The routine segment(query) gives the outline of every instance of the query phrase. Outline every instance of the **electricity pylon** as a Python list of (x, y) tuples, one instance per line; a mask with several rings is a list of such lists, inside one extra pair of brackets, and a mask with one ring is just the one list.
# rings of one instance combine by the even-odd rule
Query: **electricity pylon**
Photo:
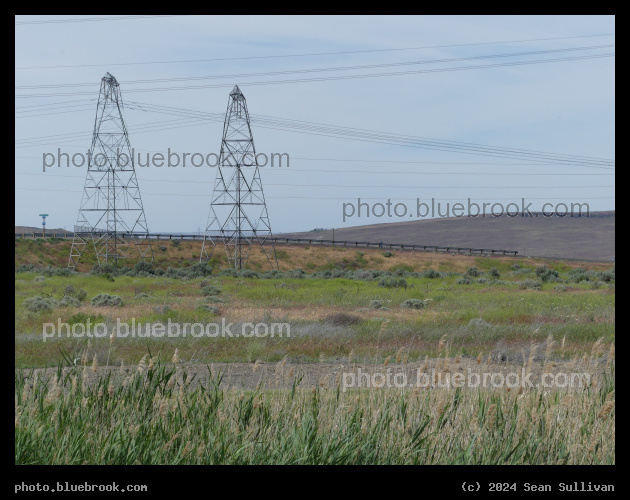
[(236, 85), (230, 94), (226, 114), (216, 179), (212, 196), (208, 220), (199, 262), (209, 258), (208, 246), (212, 245), (210, 254), (216, 245), (213, 236), (207, 234), (212, 231), (216, 239), (223, 241), (230, 267), (234, 269), (243, 269), (252, 245), (259, 244), (272, 269), (278, 269), (278, 263), (273, 242), (269, 252), (264, 246), (266, 240), (272, 238), (272, 234), (261, 180), (245, 97)]
[(119, 83), (110, 73), (106, 73), (101, 82), (92, 142), (88, 155), (88, 163), (87, 174), (69, 259), (68, 267), (75, 269), (90, 239), (96, 254), (98, 264), (112, 264), (117, 267), (119, 259), (126, 259), (132, 251), (141, 260), (149, 260), (153, 263), (153, 253), (148, 234), (148, 229), (135, 170), (134, 160), (123, 116), (123, 104)]

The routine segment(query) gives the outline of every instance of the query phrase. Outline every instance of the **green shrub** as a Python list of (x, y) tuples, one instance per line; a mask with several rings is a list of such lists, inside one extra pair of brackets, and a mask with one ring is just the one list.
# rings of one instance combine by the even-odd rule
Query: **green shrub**
[(373, 279), (373, 275), (371, 271), (361, 270), (359, 270), (354, 272), (354, 274), (353, 279), (363, 281), (369, 281)]
[(206, 300), (211, 303), (224, 303), (225, 301), (221, 298), (217, 296), (207, 296), (205, 300)]
[(406, 299), (401, 305), (402, 308), (415, 309), (420, 309), (426, 307), (427, 303), (427, 301), (426, 300), (414, 299)]
[(455, 284), (462, 285), (466, 285), (471, 284), (471, 280), (467, 278), (463, 277), (462, 278), (458, 278), (455, 282)]
[(44, 298), (40, 296), (35, 296), (24, 300), (23, 304), (25, 308), (31, 312), (47, 312), (51, 311), (58, 306), (58, 302), (52, 298)]
[(199, 311), (212, 313), (214, 315), (218, 315), (219, 311), (218, 307), (214, 306), (210, 304), (204, 304), (197, 306), (197, 310)]
[(80, 301), (74, 297), (69, 295), (67, 295), (63, 297), (59, 303), (59, 307), (79, 307), (80, 305)]
[(535, 273), (536, 271), (536, 276), (544, 282), (553, 280), (554, 278), (558, 278), (559, 276), (558, 272), (550, 268), (546, 265), (536, 266)]
[(259, 274), (255, 271), (247, 269), (242, 269), (239, 274), (240, 277), (245, 278), (259, 278)]
[(390, 278), (381, 278), (378, 282), (378, 286), (388, 288), (405, 288), (409, 287), (405, 278), (400, 277), (396, 278), (395, 276)]
[(48, 277), (53, 276), (61, 276), (66, 277), (76, 273), (68, 268), (57, 268), (50, 266), (42, 269), (43, 274)]
[(170, 267), (166, 269), (165, 275), (169, 277), (182, 279), (183, 278), (191, 279), (201, 277), (205, 277), (211, 275), (213, 269), (208, 263), (204, 262), (197, 262), (186, 268), (174, 268)]
[(559, 278), (559, 273), (556, 271), (552, 269), (548, 269), (548, 270), (539, 275), (540, 280), (544, 282), (548, 282), (557, 281)]
[(576, 283), (589, 282), (590, 280), (590, 276), (585, 273), (581, 273), (579, 274), (575, 274), (569, 277), (568, 281)]
[(106, 274), (114, 274), (116, 271), (113, 265), (109, 264), (105, 264), (99, 265), (100, 264), (95, 264), (92, 268), (90, 272), (90, 274), (97, 275)]
[(409, 265), (399, 264), (392, 268), (390, 271), (398, 276), (403, 276), (407, 274), (415, 272), (413, 267)]
[(506, 280), (494, 279), (496, 280), (491, 280), (488, 284), (492, 286), (511, 286), (515, 284), (515, 282)]
[(488, 270), (488, 275), (492, 277), (493, 278), (499, 278), (500, 276), (500, 272), (494, 267)]
[(271, 270), (261, 274), (260, 277), (262, 279), (271, 279), (283, 276), (281, 272), (275, 269), (274, 269), (272, 270)]
[(384, 306), (382, 302), (378, 300), (371, 300), (369, 304), (369, 308), (372, 309), (382, 309)]
[(444, 274), (440, 272), (432, 269), (425, 269), (421, 274), (422, 277), (427, 278), (433, 279), (442, 278)]
[(473, 277), (477, 277), (481, 275), (481, 272), (475, 267), (469, 267), (466, 272), (465, 274), (468, 276)]
[(360, 251), (357, 251), (355, 255), (355, 262), (360, 266), (364, 266), (368, 265), (368, 261), (364, 258), (364, 253)]
[(236, 270), (229, 268), (231, 269), (223, 269), (219, 274), (219, 276), (236, 277), (238, 277), (238, 273)]
[(97, 295), (91, 299), (91, 305), (96, 306), (115, 306), (119, 307), (123, 306), (123, 302), (121, 297), (115, 295), (111, 295), (107, 293), (102, 293)]
[(221, 294), (222, 292), (221, 288), (211, 285), (209, 285), (202, 288), (201, 291), (204, 296), (216, 296)]
[(87, 293), (82, 289), (76, 290), (72, 284), (68, 285), (64, 288), (64, 296), (69, 296), (73, 298), (74, 298), (80, 302), (82, 302), (86, 299), (87, 295)]
[(135, 264), (134, 269), (137, 273), (143, 272), (147, 274), (155, 274), (155, 272), (153, 264), (149, 262), (145, 261), (140, 261)]
[(395, 255), (394, 254), (394, 253), (390, 251), (385, 251), (384, 253), (383, 251), (383, 256), (387, 258), (389, 258)]
[(515, 276), (531, 274), (533, 271), (532, 269), (526, 268), (519, 268), (512, 272), (512, 275)]
[(21, 264), (16, 268), (15, 273), (18, 273), (31, 272), (35, 271), (35, 266), (32, 264)]
[(525, 280), (519, 284), (519, 289), (530, 289), (541, 290), (543, 285), (542, 281), (532, 280)]
[(300, 268), (289, 271), (284, 274), (288, 278), (295, 278), (299, 279), (304, 278), (306, 273)]

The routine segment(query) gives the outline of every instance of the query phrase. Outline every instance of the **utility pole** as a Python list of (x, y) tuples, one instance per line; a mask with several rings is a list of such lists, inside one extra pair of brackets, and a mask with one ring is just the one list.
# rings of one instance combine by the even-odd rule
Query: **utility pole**
[(88, 165), (85, 184), (72, 244), (68, 267), (75, 269), (89, 241), (91, 241), (99, 264), (113, 263), (116, 268), (120, 259), (128, 259), (129, 250), (134, 250), (139, 259), (153, 261), (153, 252), (148, 235), (149, 231), (146, 221), (134, 164), (134, 158), (123, 116), (123, 102), (119, 84), (113, 75), (108, 73), (102, 78), (96, 113), (92, 143), (88, 155)]
[(48, 214), (40, 214), (38, 215), (42, 217), (42, 220), (43, 236), (45, 239), (45, 229), (46, 223), (45, 221)]
[(263, 246), (272, 235), (254, 144), (246, 101), (239, 87), (235, 86), (230, 94), (225, 119), (218, 167), (200, 259), (200, 262), (208, 259), (215, 246), (214, 238), (223, 241), (230, 267), (237, 270), (244, 268), (251, 248), (255, 244), (259, 245), (272, 269), (278, 269), (278, 262), (272, 242), (270, 252)]

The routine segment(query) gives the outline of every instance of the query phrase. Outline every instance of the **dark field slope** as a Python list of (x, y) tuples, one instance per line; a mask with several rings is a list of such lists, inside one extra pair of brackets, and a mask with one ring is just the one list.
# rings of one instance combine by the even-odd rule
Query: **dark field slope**
[[(540, 217), (458, 218), (438, 219), (369, 225), (335, 229), (334, 233), (335, 240), (361, 241), (465, 247), (516, 250), (523, 256), (578, 259), (605, 261), (615, 261), (615, 211), (609, 212), (592, 212), (589, 217), (558, 217), (548, 218)], [(287, 233), (279, 236), (319, 239), (332, 239), (332, 230), (319, 232)]]

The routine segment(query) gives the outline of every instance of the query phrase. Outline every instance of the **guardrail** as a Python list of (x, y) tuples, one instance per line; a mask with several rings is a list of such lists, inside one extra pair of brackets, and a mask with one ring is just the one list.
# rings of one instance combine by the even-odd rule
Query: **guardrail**
[[(438, 253), (462, 253), (471, 255), (475, 254), (502, 255), (517, 255), (519, 251), (513, 250), (457, 247), (414, 244), (386, 243), (380, 243), (360, 241), (346, 241), (305, 238), (283, 238), (273, 237), (265, 240), (264, 244), (298, 244), (336, 246), (363, 248), (379, 248), (392, 250), (396, 249), (404, 251), (426, 251)], [(118, 233), (119, 237), (124, 238), (138, 237), (155, 240), (187, 240), (200, 241), (212, 239), (217, 242), (225, 241), (225, 238), (218, 236), (191, 234), (148, 234)], [(34, 238), (54, 237), (59, 238), (73, 238), (75, 233), (70, 232), (63, 233), (40, 233), (16, 233), (15, 237)], [(101, 237), (107, 233), (76, 233), (78, 235), (83, 237), (93, 235)]]

